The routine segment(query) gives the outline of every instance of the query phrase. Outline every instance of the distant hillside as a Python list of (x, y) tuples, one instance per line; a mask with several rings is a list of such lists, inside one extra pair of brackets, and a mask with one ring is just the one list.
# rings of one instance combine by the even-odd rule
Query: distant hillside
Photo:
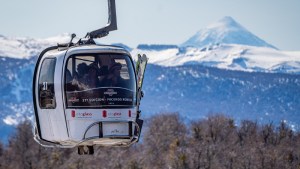
[(146, 74), (144, 90), (145, 96), (142, 101), (143, 116), (148, 116), (148, 113), (158, 112), (177, 112), (181, 113), (186, 112), (182, 116), (192, 119), (203, 118), (210, 114), (223, 113), (235, 119), (248, 119), (257, 120), (264, 123), (272, 121), (277, 123), (284, 119), (295, 129), (299, 128), (300, 116), (299, 118), (300, 102), (300, 75), (260, 73), (251, 73), (236, 71), (225, 70), (194, 65), (190, 65), (175, 67), (162, 67), (154, 65), (149, 65)]

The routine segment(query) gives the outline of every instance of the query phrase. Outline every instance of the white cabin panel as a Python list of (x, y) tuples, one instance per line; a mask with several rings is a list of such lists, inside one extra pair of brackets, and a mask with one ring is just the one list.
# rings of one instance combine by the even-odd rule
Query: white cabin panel
[(77, 120), (96, 121), (134, 121), (136, 120), (137, 112), (136, 107), (134, 108), (114, 109), (66, 109), (65, 111), (66, 113), (66, 117), (67, 121)]
[[(84, 139), (84, 134), (87, 129), (92, 123), (96, 122), (97, 121), (92, 121), (74, 120), (69, 122), (70, 139), (74, 141), (80, 141)], [(97, 125), (95, 125), (87, 131), (86, 138), (90, 137), (99, 136), (99, 126)]]
[[(85, 138), (96, 137), (100, 136), (99, 135), (99, 125), (95, 125), (89, 129), (86, 134)], [(88, 124), (90, 123), (85, 123)]]
[(66, 120), (64, 109), (64, 103), (62, 91), (63, 83), (62, 83), (64, 78), (63, 75), (63, 66), (65, 51), (63, 52), (58, 52), (56, 55), (56, 67), (54, 79), (54, 84), (56, 100), (56, 107), (55, 109), (50, 116), (53, 128), (53, 132), (55, 133), (54, 138), (58, 141), (64, 141), (68, 139), (68, 133), (67, 129)]
[[(112, 135), (118, 131), (120, 132), (115, 134), (125, 133), (123, 134), (128, 133), (128, 124), (127, 122), (131, 121), (135, 121), (136, 117), (136, 108), (129, 108), (127, 109), (71, 109), (66, 109), (66, 113), (68, 124), (69, 129), (70, 139), (75, 141), (79, 141), (84, 138), (84, 134), (87, 129), (86, 138), (90, 137), (99, 136), (99, 125), (94, 126), (88, 130), (88, 127), (92, 124), (96, 122), (103, 121), (103, 129), (104, 135)], [(126, 123), (120, 124), (114, 122), (120, 122), (122, 121)], [(134, 130), (134, 125), (133, 128)]]
[(49, 141), (53, 141), (53, 136), (54, 136), (53, 132), (50, 118), (49, 114), (52, 112), (46, 109), (41, 109), (39, 110), (40, 114), (39, 112), (39, 117), (41, 133), (42, 138)]
[(103, 135), (106, 136), (120, 135), (123, 136), (129, 135), (129, 123), (103, 123)]

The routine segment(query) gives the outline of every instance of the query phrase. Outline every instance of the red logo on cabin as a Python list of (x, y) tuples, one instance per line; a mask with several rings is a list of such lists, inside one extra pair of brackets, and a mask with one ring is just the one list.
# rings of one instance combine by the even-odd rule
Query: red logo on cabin
[(78, 112), (80, 113), (77, 112), (76, 114), (75, 110), (72, 110), (71, 113), (71, 117), (76, 118), (74, 117), (81, 118), (91, 118), (93, 115), (93, 113), (87, 112), (82, 112), (84, 113)]
[(116, 112), (112, 114), (114, 115), (112, 116), (121, 116), (121, 112)]
[(111, 118), (119, 118), (123, 115), (122, 114), (121, 112), (110, 112), (109, 114), (108, 112), (108, 117)]
[(93, 114), (88, 112), (83, 112), (85, 113), (79, 113), (79, 116), (82, 117), (92, 117)]
[(80, 102), (79, 101), (79, 99), (75, 97), (71, 97), (68, 101), (72, 103)]
[(73, 118), (77, 115), (76, 114), (75, 110), (73, 110), (71, 111), (71, 115)]

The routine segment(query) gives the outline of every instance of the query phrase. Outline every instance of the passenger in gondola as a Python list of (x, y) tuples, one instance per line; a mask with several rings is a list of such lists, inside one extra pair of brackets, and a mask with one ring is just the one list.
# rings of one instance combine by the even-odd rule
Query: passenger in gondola
[(122, 66), (120, 63), (114, 63), (109, 69), (109, 73), (100, 83), (101, 86), (108, 87), (125, 87), (125, 83), (126, 84), (124, 79), (120, 76), (120, 73)]
[[(78, 85), (78, 91), (81, 91), (77, 93), (76, 93), (78, 98), (81, 100), (81, 102), (80, 103), (76, 103), (78, 107), (79, 106), (90, 106), (95, 105), (98, 103), (94, 101), (89, 101), (99, 97), (99, 92), (97, 92), (95, 91), (99, 85), (98, 73), (99, 71), (97, 64), (93, 63), (92, 64), (85, 66), (86, 70), (82, 70), (78, 71), (79, 76), (82, 76), (76, 82), (77, 87)], [(86, 72), (85, 74), (81, 74), (82, 72)], [(83, 100), (89, 100), (87, 101), (82, 101)]]
[(78, 90), (78, 87), (76, 83), (75, 84), (75, 79), (73, 78), (69, 69), (66, 69), (65, 78), (66, 90), (69, 91), (73, 91)]
[(89, 69), (87, 64), (83, 62), (83, 63), (78, 64), (77, 69), (78, 74), (77, 75), (78, 77), (76, 78), (80, 79), (84, 77), (84, 75), (88, 73), (88, 69)]
[(82, 88), (82, 90), (91, 89), (95, 88), (100, 85), (99, 84), (98, 74), (99, 70), (97, 64), (93, 63), (86, 67), (85, 71), (81, 71), (85, 73), (86, 74), (80, 74), (80, 70), (78, 73), (80, 78), (78, 79), (80, 88)]
[(99, 69), (97, 65), (98, 64), (93, 63), (90, 65), (89, 66), (88, 72), (86, 77), (85, 75), (86, 86), (87, 84), (89, 88), (95, 88), (99, 86), (99, 81), (98, 77), (99, 73)]
[(82, 63), (77, 66), (77, 73), (75, 70), (72, 77), (71, 72), (71, 71), (67, 69), (66, 70), (66, 81), (67, 91), (79, 91), (83, 89), (84, 88), (83, 83), (83, 78), (86, 73), (87, 73), (88, 69), (88, 65), (86, 63)]
[(76, 90), (79, 91), (85, 90), (92, 89), (97, 87), (99, 83), (98, 74), (99, 70), (97, 66), (97, 64), (93, 63), (89, 65), (86, 64), (86, 63), (82, 63), (78, 65), (78, 73), (74, 75), (74, 77), (72, 81), (72, 85), (76, 86)]

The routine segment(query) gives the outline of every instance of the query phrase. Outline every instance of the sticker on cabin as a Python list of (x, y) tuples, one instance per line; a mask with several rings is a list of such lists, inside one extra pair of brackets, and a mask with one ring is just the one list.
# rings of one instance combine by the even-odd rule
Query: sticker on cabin
[(71, 97), (68, 101), (72, 103), (76, 103), (79, 102), (79, 99), (75, 97)]
[(88, 103), (101, 102), (107, 102), (105, 101), (112, 102), (131, 102), (134, 100), (131, 98), (84, 98), (86, 99), (82, 99), (83, 104), (84, 103)]
[(114, 89), (109, 89), (103, 93), (105, 94), (103, 95), (107, 95), (111, 97), (112, 96), (118, 94), (115, 90), (114, 92)]
[(92, 118), (93, 117), (93, 113), (89, 112), (78, 112), (72, 111), (71, 114), (72, 117), (75, 118)]
[(108, 114), (108, 118), (119, 118), (123, 115), (122, 114), (121, 112), (111, 112), (109, 113)]

